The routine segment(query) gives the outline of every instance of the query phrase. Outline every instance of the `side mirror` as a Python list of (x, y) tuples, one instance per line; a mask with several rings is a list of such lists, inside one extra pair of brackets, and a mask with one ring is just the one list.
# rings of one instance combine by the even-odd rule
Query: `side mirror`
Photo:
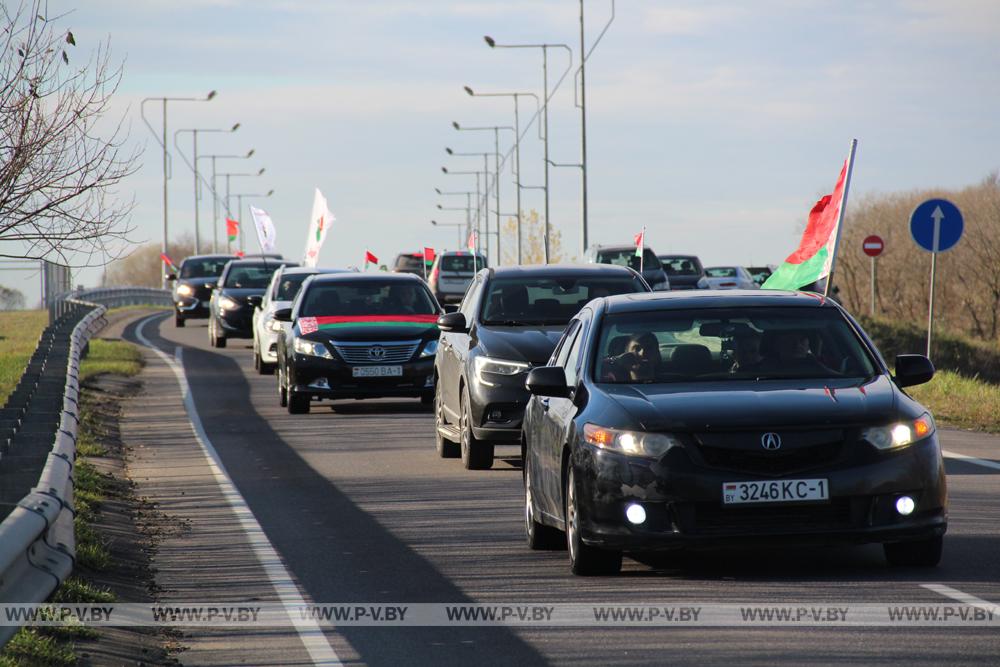
[(251, 295), (247, 297), (249, 304), (256, 308), (260, 307), (262, 303), (263, 297), (262, 295)]
[(935, 369), (931, 361), (926, 356), (915, 354), (905, 354), (896, 356), (895, 365), (895, 382), (900, 387), (912, 386), (922, 384), (931, 380), (935, 373)]
[(166, 279), (169, 281), (176, 281), (177, 279), (177, 274), (172, 272), (166, 275)]
[(440, 316), (437, 321), (438, 328), (443, 332), (464, 333), (468, 331), (464, 314), (460, 312), (451, 312)]
[(445, 304), (442, 306), (444, 313), (454, 313), (458, 312), (459, 308), (459, 304)]
[(557, 366), (536, 367), (529, 371), (525, 383), (526, 388), (533, 395), (549, 397), (567, 397), (571, 394), (567, 383), (564, 368)]
[(275, 311), (273, 315), (273, 319), (278, 321), (285, 322), (291, 322), (292, 308), (283, 308)]

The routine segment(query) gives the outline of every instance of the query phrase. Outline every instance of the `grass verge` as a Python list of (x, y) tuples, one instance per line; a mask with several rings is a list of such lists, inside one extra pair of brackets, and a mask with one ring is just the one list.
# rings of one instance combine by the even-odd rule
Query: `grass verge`
[(23, 373), (29, 359), (36, 349), (41, 334), (48, 323), (48, 312), (43, 310), (35, 311), (14, 311), (0, 312), (0, 405), (4, 404)]
[(86, 357), (81, 361), (79, 380), (81, 384), (89, 378), (102, 373), (108, 373), (129, 376), (135, 376), (141, 369), (141, 353), (133, 344), (122, 341), (117, 341), (94, 339), (89, 342), (89, 351)]
[(969, 429), (1000, 433), (1000, 386), (988, 383), (978, 379), (968, 378), (951, 371), (940, 370), (929, 383), (907, 389), (913, 397), (928, 408), (939, 423)]

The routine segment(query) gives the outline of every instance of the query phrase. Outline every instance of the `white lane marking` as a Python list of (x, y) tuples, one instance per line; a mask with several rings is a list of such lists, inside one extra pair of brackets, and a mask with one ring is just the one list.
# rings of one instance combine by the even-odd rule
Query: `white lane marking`
[(158, 315), (154, 315), (142, 321), (136, 329), (136, 337), (147, 347), (157, 354), (172, 370), (182, 391), (183, 401), (195, 438), (206, 457), (210, 469), (223, 495), (231, 507), (246, 535), (251, 548), (271, 582), (314, 665), (334, 666), (339, 667), (342, 663), (317, 623), (311, 619), (303, 619), (298, 610), (306, 604), (303, 595), (242, 496), (229, 476), (217, 452), (206, 433), (194, 402), (183, 366), (181, 346), (176, 348), (176, 360), (153, 345), (143, 334), (145, 325)]
[(1000, 605), (995, 604), (959, 590), (942, 584), (920, 584), (925, 588), (941, 595), (972, 606), (1000, 615)]
[(972, 464), (993, 469), (1000, 470), (1000, 464), (994, 461), (982, 459), (958, 453), (945, 450), (942, 450), (942, 454), (946, 457), (963, 461)]

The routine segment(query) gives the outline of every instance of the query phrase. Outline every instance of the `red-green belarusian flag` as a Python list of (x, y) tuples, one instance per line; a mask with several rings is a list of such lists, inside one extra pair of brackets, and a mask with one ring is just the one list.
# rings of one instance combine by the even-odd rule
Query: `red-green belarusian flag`
[(851, 151), (841, 170), (833, 192), (817, 201), (809, 215), (807, 225), (797, 250), (787, 257), (785, 261), (762, 285), (763, 289), (797, 290), (832, 274), (836, 252), (836, 246), (845, 208), (856, 143), (852, 142)]
[(373, 264), (377, 265), (379, 260), (370, 250), (366, 250), (365, 255), (365, 268), (366, 270), (369, 264)]
[(239, 222), (235, 220), (230, 219), (226, 218), (226, 224), (228, 240), (231, 243), (235, 242), (238, 236), (239, 230)]

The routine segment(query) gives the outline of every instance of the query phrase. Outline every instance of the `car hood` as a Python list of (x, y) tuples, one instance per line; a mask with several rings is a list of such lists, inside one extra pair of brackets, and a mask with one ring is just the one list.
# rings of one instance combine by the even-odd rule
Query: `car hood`
[(296, 332), (315, 340), (354, 341), (399, 341), (421, 339), (438, 335), (437, 315), (371, 315), (363, 316), (299, 317), (295, 324)]
[(541, 365), (547, 362), (565, 329), (565, 325), (555, 325), (553, 326), (528, 326), (494, 327), (481, 326), (476, 329), (476, 335), (483, 354), (492, 357), (517, 361), (525, 361), (535, 365)]
[(866, 425), (888, 423), (897, 420), (896, 387), (887, 376), (881, 375), (866, 382), (850, 380), (808, 381), (795, 380), (735, 381), (701, 383), (630, 385), (599, 384), (609, 397), (624, 409), (643, 430), (658, 431), (673, 430), (691, 432), (753, 428)]

